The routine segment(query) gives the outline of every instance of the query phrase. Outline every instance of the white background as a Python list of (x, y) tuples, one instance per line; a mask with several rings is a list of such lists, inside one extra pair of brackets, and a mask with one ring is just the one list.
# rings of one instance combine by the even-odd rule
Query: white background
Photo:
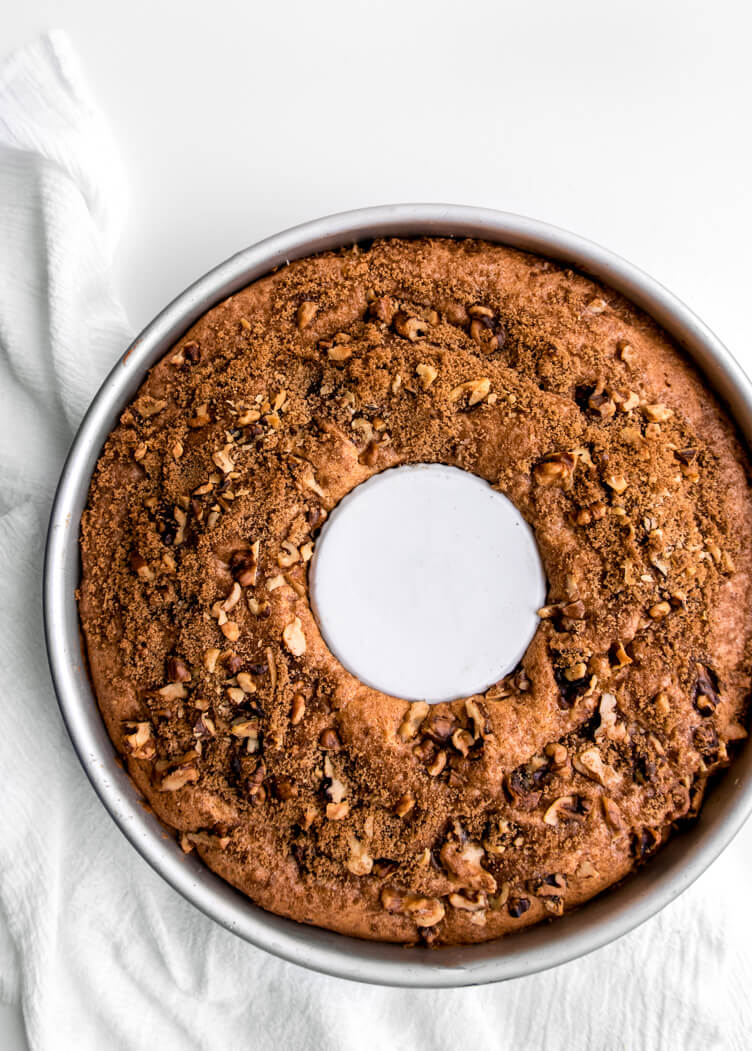
[[(751, 85), (749, 47), (752, 16), (747, 2), (670, 0), (536, 2), (309, 0), (305, 2), (102, 2), (98, 0), (8, 0), (0, 17), (0, 49), (6, 51), (53, 25), (68, 31), (120, 145), (130, 187), (131, 213), (116, 262), (116, 278), (135, 330), (200, 273), (236, 250), (272, 232), (319, 215), (362, 205), (404, 200), (453, 201), (519, 211), (575, 230), (610, 247), (647, 270), (693, 306), (748, 368), (752, 368), (749, 244), (752, 227)], [(0, 1049), (12, 1051), (19, 1043), (0, 1016)], [(729, 849), (752, 860), (752, 828)]]

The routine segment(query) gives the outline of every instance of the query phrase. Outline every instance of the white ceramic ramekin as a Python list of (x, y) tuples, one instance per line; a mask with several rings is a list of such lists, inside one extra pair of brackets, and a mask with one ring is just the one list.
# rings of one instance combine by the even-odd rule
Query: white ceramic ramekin
[(93, 696), (82, 651), (75, 591), (79, 581), (79, 527), (92, 473), (104, 441), (149, 369), (212, 305), (287, 261), (372, 237), (426, 235), (485, 238), (561, 260), (613, 287), (651, 315), (698, 365), (729, 410), (752, 448), (752, 385), (726, 348), (683, 303), (640, 270), (595, 244), (573, 234), (524, 217), (479, 208), (434, 204), (378, 206), (327, 217), (285, 231), (242, 251), (207, 274), (179, 296), (142, 332), (112, 369), (85, 416), (64, 467), (52, 510), (45, 561), (44, 612), (50, 666), (64, 720), (82, 765), (105, 807), (134, 847), (180, 893), (210, 917), (257, 946), (295, 963), (343, 978), (389, 985), (423, 987), (463, 986), (498, 981), (546, 969), (592, 951), (634, 929), (678, 896), (718, 855), (737, 832), (752, 809), (752, 748), (747, 747), (710, 793), (696, 826), (674, 837), (646, 867), (618, 887), (556, 921), (480, 946), (430, 950), (362, 941), (299, 924), (262, 911), (207, 868), (196, 856), (183, 854), (174, 837), (166, 837), (158, 820), (139, 803), (139, 794), (117, 760)]

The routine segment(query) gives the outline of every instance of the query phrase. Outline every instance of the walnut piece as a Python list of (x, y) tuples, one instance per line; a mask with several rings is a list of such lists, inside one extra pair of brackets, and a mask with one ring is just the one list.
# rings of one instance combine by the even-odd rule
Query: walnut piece
[(422, 319), (414, 316), (409, 316), (403, 311), (399, 311), (395, 316), (393, 320), (394, 328), (397, 334), (410, 341), (414, 342), (427, 333), (429, 329), (428, 323)]
[(558, 827), (562, 821), (578, 820), (582, 820), (584, 815), (578, 808), (578, 797), (574, 795), (565, 795), (555, 799), (545, 812), (543, 818), (544, 822), (554, 827)]
[(153, 758), (156, 752), (155, 742), (151, 722), (125, 722), (125, 731), (123, 737), (124, 743), (131, 757), (138, 759), (148, 760)]
[(234, 469), (235, 465), (230, 454), (231, 444), (226, 444), (222, 449), (213, 452), (212, 459), (216, 466), (221, 470), (223, 474), (230, 474)]
[(546, 487), (558, 485), (567, 488), (571, 485), (576, 464), (576, 460), (572, 453), (564, 451), (547, 454), (535, 467), (533, 472), (536, 482), (540, 485)]
[(176, 683), (179, 682), (191, 682), (191, 673), (185, 661), (178, 657), (170, 657), (167, 662), (167, 676), (170, 682)]
[(439, 899), (426, 897), (410, 892), (402, 894), (389, 887), (384, 887), (381, 893), (381, 902), (386, 911), (393, 913), (400, 913), (409, 917), (418, 927), (429, 927), (439, 923), (445, 916), (445, 907)]
[(616, 802), (605, 795), (601, 797), (601, 802), (605, 821), (607, 825), (612, 831), (617, 832), (623, 828), (623, 821), (621, 812)]
[(318, 311), (318, 306), (315, 302), (309, 301), (302, 301), (299, 306), (296, 313), (296, 322), (298, 329), (303, 329), (309, 326), (314, 319)]
[(604, 787), (610, 788), (616, 785), (621, 779), (619, 775), (612, 767), (605, 763), (598, 748), (592, 747), (586, 749), (573, 759), (573, 765), (580, 773), (597, 782)]
[(414, 794), (410, 791), (408, 791), (402, 795), (395, 806), (394, 811), (397, 816), (404, 817), (414, 808), (416, 802)]
[(439, 853), (441, 862), (449, 873), (462, 887), (494, 893), (496, 889), (496, 881), (492, 875), (481, 866), (485, 853), (481, 844), (466, 837), (459, 823), (455, 823), (455, 834), (457, 838), (449, 839), (442, 845)]
[(291, 712), (291, 724), (295, 726), (301, 722), (305, 714), (306, 707), (304, 695), (297, 693), (292, 697)]
[(425, 391), (431, 386), (438, 376), (438, 370), (432, 365), (423, 363), (419, 363), (416, 367), (416, 373), (420, 381), (422, 387)]
[(306, 651), (306, 640), (302, 628), (302, 624), (299, 617), (295, 617), (293, 621), (286, 626), (283, 631), (283, 640), (289, 651), (294, 656), (302, 656)]
[(485, 377), (464, 382), (453, 388), (449, 393), (449, 401), (455, 402), (467, 395), (467, 403), (469, 407), (475, 406), (488, 397), (490, 390), (490, 379)]
[(398, 729), (398, 735), (404, 742), (415, 736), (420, 725), (429, 713), (430, 707), (427, 702), (419, 701), (409, 705), (407, 712), (403, 720)]
[(348, 844), (350, 851), (350, 855), (346, 863), (346, 867), (348, 871), (357, 876), (364, 876), (370, 874), (373, 868), (373, 859), (368, 852), (364, 844), (352, 834), (348, 836)]
[(167, 792), (177, 791), (186, 785), (197, 781), (199, 777), (199, 773), (197, 767), (193, 764), (185, 764), (176, 767), (165, 774), (157, 786), (160, 791)]

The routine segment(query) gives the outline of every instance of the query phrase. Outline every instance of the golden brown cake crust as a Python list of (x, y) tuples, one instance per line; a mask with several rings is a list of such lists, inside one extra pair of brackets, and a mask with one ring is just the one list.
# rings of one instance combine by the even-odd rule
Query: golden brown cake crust
[[(752, 511), (747, 458), (727, 418), (692, 368), (655, 324), (614, 292), (547, 260), (481, 241), (385, 241), (297, 261), (211, 309), (152, 371), (108, 440), (95, 472), (82, 528), (81, 616), (96, 695), (112, 740), (155, 813), (216, 871), (270, 911), (360, 937), (433, 944), (483, 941), (572, 908), (620, 879), (661, 845), (677, 822), (697, 813), (709, 775), (740, 739), (750, 676)], [(521, 667), (484, 695), (430, 707), (388, 697), (357, 682), (327, 650), (310, 610), (306, 566), (325, 516), (352, 487), (387, 467), (437, 461), (477, 473), (514, 501), (535, 532), (548, 580), (548, 604)]]

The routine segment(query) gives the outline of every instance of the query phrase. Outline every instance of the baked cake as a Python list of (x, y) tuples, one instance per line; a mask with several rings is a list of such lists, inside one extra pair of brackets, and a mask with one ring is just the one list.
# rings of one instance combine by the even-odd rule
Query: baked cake
[[(147, 802), (184, 846), (265, 910), (361, 938), (432, 945), (480, 942), (564, 913), (621, 880), (658, 850), (678, 824), (697, 816), (708, 781), (741, 742), (750, 680), (752, 517), (748, 460), (731, 422), (692, 366), (655, 323), (610, 289), (547, 259), (475, 240), (397, 238), (295, 261), (210, 309), (154, 368), (109, 437), (93, 477), (82, 529), (81, 619), (96, 696), (113, 743)], [(381, 694), (356, 680), (324, 645), (308, 600), (307, 568), (325, 517), (353, 487), (388, 467), (436, 461), (476, 473), (512, 500), (534, 530), (549, 586), (538, 629), (519, 667), (483, 694), (431, 706)]]

